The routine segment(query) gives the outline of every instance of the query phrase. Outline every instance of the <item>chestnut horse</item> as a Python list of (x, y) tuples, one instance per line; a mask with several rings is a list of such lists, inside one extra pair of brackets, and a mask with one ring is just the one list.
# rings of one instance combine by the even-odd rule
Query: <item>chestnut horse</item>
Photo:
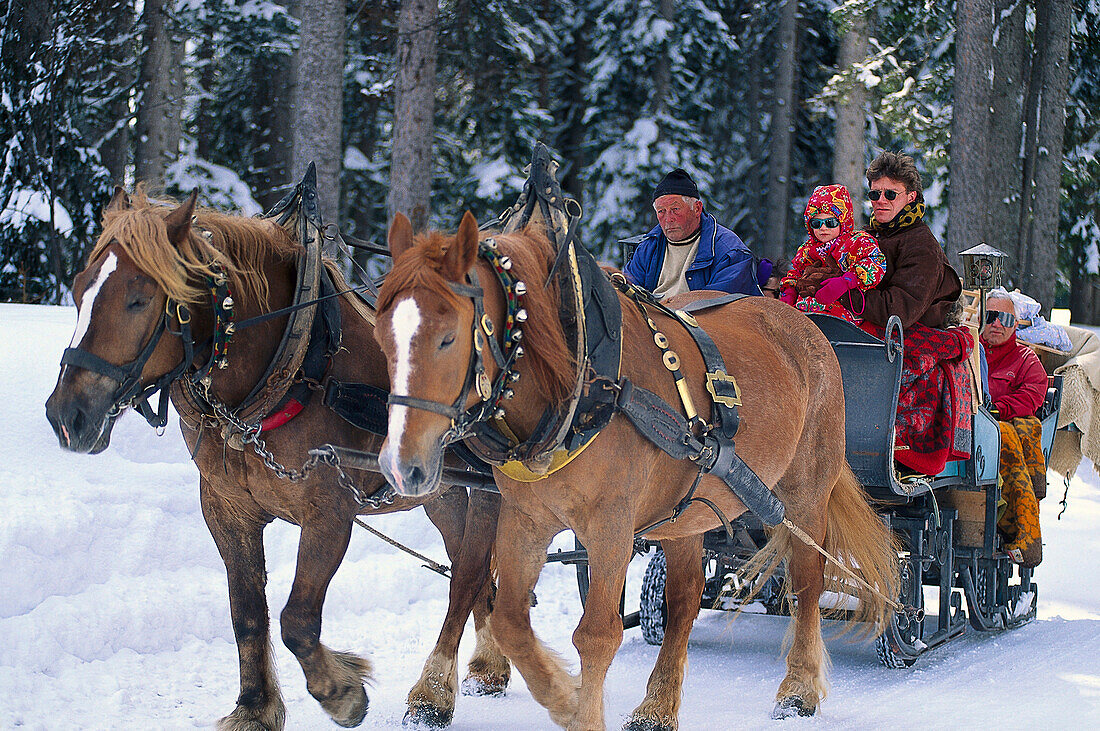
[[(495, 639), (522, 674), (533, 695), (557, 723), (570, 729), (602, 729), (604, 679), (623, 636), (619, 607), (635, 532), (671, 515), (700, 471), (694, 463), (669, 458), (619, 414), (571, 461), (537, 481), (516, 481), (497, 468), (493, 473), (503, 498), (497, 533), (498, 594), (490, 622)], [(845, 460), (844, 397), (839, 366), (831, 345), (813, 323), (796, 310), (773, 299), (752, 297), (693, 313), (701, 326), (711, 335), (742, 392), (741, 425), (736, 438), (737, 452), (784, 503), (788, 519), (889, 597), (897, 596), (897, 557), (889, 530), (873, 511)], [(380, 293), (376, 336), (388, 358), (392, 385), (388, 435), (378, 461), (399, 494), (422, 497), (438, 489), (443, 442), (457, 432), (445, 405), (472, 406), (479, 398), (466, 386), (473, 342), (503, 331), (506, 306), (499, 278), (479, 250), (479, 231), (468, 212), (454, 237), (432, 232), (414, 238), (408, 220), (396, 215), (388, 236), (395, 264)], [(508, 295), (521, 296), (523, 357), (517, 361), (519, 378), (492, 417), (521, 441), (534, 432), (545, 407), (574, 391), (574, 371), (558, 317), (558, 287), (545, 284), (556, 252), (544, 235), (531, 227), (517, 233), (494, 236), (495, 251), (510, 258), (509, 274), (527, 284)], [(720, 525), (713, 510), (694, 502), (683, 514), (646, 534), (662, 543), (667, 557), (668, 628), (643, 701), (633, 713), (628, 729), (676, 729), (689, 633), (699, 609), (704, 579), (701, 563), (703, 533)], [(777, 692), (776, 717), (814, 714), (825, 692), (826, 654), (821, 634), (819, 602), (823, 589), (840, 583), (819, 552), (795, 539), (783, 525), (774, 529), (765, 551), (786, 558), (797, 607), (786, 675)], [(529, 619), (529, 593), (538, 579), (552, 536), (569, 527), (588, 550), (590, 589), (573, 641), (580, 655), (580, 677), (568, 675), (559, 658), (536, 638)], [(681, 402), (649, 329), (633, 302), (619, 294), (623, 314), (621, 376), (657, 394), (675, 409)], [(702, 356), (684, 326), (650, 307), (647, 312), (678, 354), (695, 404), (708, 404)], [(706, 474), (695, 491), (732, 519), (746, 509), (720, 479)], [(881, 596), (846, 586), (861, 602), (849, 621), (872, 621), (881, 630), (891, 611)], [(472, 269), (482, 290), (488, 326), (473, 322), (475, 309), (467, 276)], [(488, 377), (499, 374), (493, 359), (483, 359)]]
[[(240, 692), (235, 709), (218, 724), (221, 729), (281, 729), (285, 714), (270, 648), (263, 529), (276, 517), (302, 527), (296, 570), (289, 598), (280, 616), (282, 640), (301, 663), (309, 691), (340, 726), (360, 724), (369, 705), (363, 682), (372, 673), (368, 661), (347, 652), (334, 652), (320, 642), (322, 606), (328, 586), (346, 551), (356, 515), (408, 510), (421, 504), (442, 534), (453, 567), (448, 612), (435, 647), (408, 699), (410, 719), (436, 727), (450, 723), (457, 689), (456, 652), (472, 608), (479, 642), (470, 666), (470, 688), (490, 693), (502, 691), (508, 682), (510, 667), (493, 643), (486, 622), (491, 589), (490, 561), (499, 497), (452, 487), (437, 497), (399, 498), (381, 509), (362, 508), (329, 467), (321, 466), (302, 481), (285, 480), (266, 467), (253, 450), (225, 438), (225, 422), (207, 413), (191, 420), (181, 418), (181, 430), (200, 474), (199, 488), (203, 515), (226, 566), (233, 628), (240, 658)], [(195, 195), (178, 207), (150, 203), (141, 189), (132, 199), (119, 188), (103, 216), (103, 232), (72, 288), (79, 319), (71, 345), (115, 365), (135, 361), (164, 319), (168, 300), (188, 305), (195, 342), (201, 343), (211, 336), (215, 323), (209, 292), (201, 285), (215, 261), (227, 272), (237, 315), (246, 319), (290, 304), (295, 285), (296, 257), (302, 246), (274, 221), (195, 210)], [(116, 380), (73, 364), (63, 366), (46, 410), (63, 449), (96, 454), (107, 447), (117, 410)], [(330, 442), (364, 449), (377, 448), (379, 437), (354, 428), (323, 406), (319, 394), (290, 422), (262, 434), (267, 448), (283, 466), (303, 465), (310, 447)], [(211, 395), (225, 404), (239, 404), (265, 372), (287, 321), (286, 315), (236, 332), (229, 344), (227, 369), (212, 369)], [(371, 314), (351, 296), (340, 297), (343, 347), (332, 358), (327, 372), (334, 378), (388, 388), (386, 366), (374, 340)], [(179, 334), (165, 332), (141, 372), (142, 383), (151, 383), (181, 362), (184, 352)], [(367, 495), (386, 484), (375, 474), (356, 486)], [(189, 412), (173, 390), (173, 399), (182, 415)], [(339, 290), (347, 287), (331, 267)]]

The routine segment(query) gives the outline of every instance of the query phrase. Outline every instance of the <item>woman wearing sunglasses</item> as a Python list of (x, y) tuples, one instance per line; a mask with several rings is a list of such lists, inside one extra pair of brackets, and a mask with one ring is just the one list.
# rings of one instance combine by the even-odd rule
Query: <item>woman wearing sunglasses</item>
[[(882, 152), (868, 167), (867, 172), (873, 216), (867, 229), (877, 240), (886, 261), (886, 272), (876, 287), (867, 291), (864, 302), (858, 297), (843, 297), (837, 301), (851, 312), (860, 312), (866, 330), (868, 323), (884, 328), (890, 315), (897, 315), (906, 329), (917, 323), (934, 328), (945, 328), (949, 316), (954, 315), (961, 290), (961, 281), (949, 263), (937, 239), (923, 219), (925, 209), (920, 175), (911, 157), (896, 152)], [(805, 272), (806, 279), (819, 281), (842, 274), (834, 267), (820, 266)]]
[(980, 336), (986, 351), (989, 381), (989, 395), (996, 409), (1001, 432), (1000, 474), (1002, 481), (1002, 494), (1008, 506), (997, 526), (1006, 539), (1004, 549), (1016, 562), (1028, 567), (1036, 566), (1042, 558), (1038, 500), (1046, 495), (1046, 471), (1041, 444), (1041, 424), (1035, 415), (1045, 398), (1049, 379), (1035, 352), (1015, 339), (1017, 320), (1014, 302), (1004, 289), (995, 289), (987, 298), (985, 323)]
[[(859, 324), (864, 292), (880, 282), (885, 271), (885, 259), (874, 237), (864, 232), (855, 232), (852, 202), (847, 187), (840, 185), (825, 185), (815, 189), (808, 202), (804, 215), (809, 236), (794, 257), (791, 267), (781, 282), (780, 298), (803, 311), (826, 313)], [(838, 267), (838, 274), (813, 285), (802, 281), (803, 270), (827, 262)], [(843, 306), (838, 300), (846, 300)]]

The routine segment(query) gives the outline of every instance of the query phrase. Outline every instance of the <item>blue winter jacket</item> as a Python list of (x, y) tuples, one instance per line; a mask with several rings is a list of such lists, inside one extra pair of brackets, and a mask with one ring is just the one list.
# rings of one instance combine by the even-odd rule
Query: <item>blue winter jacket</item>
[[(700, 240), (696, 257), (685, 273), (689, 290), (709, 289), (754, 295), (762, 294), (756, 279), (754, 257), (745, 244), (730, 230), (718, 224), (712, 216), (704, 211), (701, 218)], [(652, 291), (658, 282), (668, 241), (658, 225), (642, 239), (623, 272), (631, 282)]]

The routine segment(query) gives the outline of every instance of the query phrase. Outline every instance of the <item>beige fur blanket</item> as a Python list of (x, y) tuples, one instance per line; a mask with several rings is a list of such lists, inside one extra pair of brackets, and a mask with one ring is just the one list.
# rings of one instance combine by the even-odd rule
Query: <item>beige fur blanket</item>
[(1089, 330), (1068, 326), (1065, 329), (1074, 347), (1068, 356), (1042, 352), (1042, 362), (1049, 372), (1063, 376), (1062, 402), (1058, 423), (1059, 428), (1074, 423), (1079, 431), (1057, 431), (1048, 466), (1065, 477), (1072, 477), (1084, 455), (1095, 464), (1100, 464), (1100, 336)]

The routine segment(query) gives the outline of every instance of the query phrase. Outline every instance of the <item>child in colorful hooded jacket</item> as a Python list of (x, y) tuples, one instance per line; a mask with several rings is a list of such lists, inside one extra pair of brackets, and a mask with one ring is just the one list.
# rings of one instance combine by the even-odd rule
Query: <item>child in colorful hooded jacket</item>
[[(854, 312), (862, 311), (859, 305), (862, 292), (875, 287), (885, 275), (886, 260), (874, 237), (864, 231), (854, 232), (853, 204), (846, 186), (833, 184), (816, 187), (808, 202), (804, 217), (809, 237), (795, 255), (790, 269), (781, 282), (780, 299), (806, 312), (821, 312), (859, 324), (861, 319), (837, 302), (843, 296), (851, 297)], [(837, 264), (843, 274), (823, 280), (812, 294), (807, 287), (798, 287), (804, 269), (829, 262), (830, 259)], [(837, 222), (839, 226), (825, 226)]]

